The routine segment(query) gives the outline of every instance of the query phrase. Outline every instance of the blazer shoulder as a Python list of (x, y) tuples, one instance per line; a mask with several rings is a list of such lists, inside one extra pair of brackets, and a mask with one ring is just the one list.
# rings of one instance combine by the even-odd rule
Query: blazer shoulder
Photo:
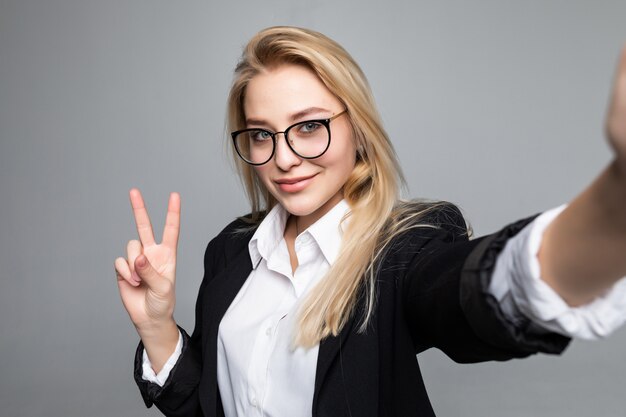
[(445, 201), (442, 201), (432, 213), (432, 217), (430, 220), (434, 225), (449, 232), (454, 240), (458, 238), (466, 238), (471, 236), (471, 228), (467, 222), (459, 207), (453, 203)]
[(446, 201), (426, 201), (414, 200), (409, 202), (403, 203), (408, 209), (401, 210), (410, 218), (415, 217), (410, 222), (414, 226), (409, 229), (421, 232), (417, 233), (424, 237), (425, 231), (427, 236), (431, 234), (426, 231), (431, 230), (436, 234), (445, 234), (445, 240), (457, 241), (455, 240), (466, 240), (472, 236), (472, 231), (471, 226), (467, 223), (461, 210), (456, 204)]
[(251, 224), (247, 219), (250, 215), (245, 215), (234, 220), (227, 225), (213, 238), (208, 243), (205, 253), (205, 267), (208, 261), (213, 263), (222, 255), (225, 259), (246, 249), (249, 241), (255, 232), (258, 225)]
[(250, 215), (245, 215), (237, 218), (224, 227), (221, 231), (217, 236), (222, 238), (229, 239), (245, 238), (246, 236), (251, 237), (258, 226), (258, 224), (252, 223), (250, 220)]

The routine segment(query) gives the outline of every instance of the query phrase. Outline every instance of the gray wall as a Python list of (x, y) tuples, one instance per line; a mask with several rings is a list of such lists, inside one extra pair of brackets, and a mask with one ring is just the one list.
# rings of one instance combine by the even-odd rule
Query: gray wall
[[(142, 416), (159, 414), (145, 409), (132, 379), (131, 363), (138, 338), (121, 304), (115, 283), (113, 260), (125, 254), (126, 241), (136, 236), (127, 194), (134, 185), (142, 190), (159, 235), (170, 190), (182, 194), (183, 214), (179, 259), (176, 318), (187, 329), (193, 326), (192, 308), (202, 273), (202, 254), (208, 240), (247, 205), (224, 152), (224, 106), (232, 70), (244, 42), (260, 28), (277, 24), (299, 25), (322, 31), (346, 46), (368, 74), (388, 129), (402, 161), (412, 196), (443, 198), (459, 204), (480, 235), (514, 220), (569, 200), (597, 174), (611, 157), (602, 135), (602, 124), (616, 56), (626, 37), (626, 1), (486, 1), (392, 2), (283, 0), (236, 2), (129, 0), (0, 0), (0, 377), (0, 414), (8, 416)], [(626, 332), (620, 331), (608, 340), (595, 343), (575, 342), (562, 358), (541, 357), (501, 364), (456, 365), (436, 351), (420, 355), (433, 405), (440, 416), (623, 416)]]

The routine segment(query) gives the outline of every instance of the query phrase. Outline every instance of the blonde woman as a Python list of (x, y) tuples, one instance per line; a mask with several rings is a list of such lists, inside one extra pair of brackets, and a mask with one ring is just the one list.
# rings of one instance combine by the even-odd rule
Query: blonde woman
[(174, 322), (174, 284), (180, 212), (180, 195), (171, 193), (162, 243), (156, 244), (142, 196), (136, 188), (129, 192), (140, 238), (128, 243), (127, 257), (115, 260), (121, 298), (141, 338), (135, 359), (135, 377), (147, 406), (156, 404), (166, 416), (333, 416), (434, 416), (414, 355), (435, 346), (460, 363), (525, 357), (538, 352), (561, 353), (572, 336), (591, 339), (608, 334), (622, 323), (625, 298), (626, 244), (626, 52), (622, 56), (607, 125), (607, 135), (616, 157), (600, 176), (570, 204), (510, 224), (493, 235), (471, 240), (460, 210), (448, 202), (400, 201), (401, 173), (390, 141), (384, 130), (364, 74), (343, 47), (318, 32), (290, 27), (274, 27), (259, 32), (248, 44), (237, 67), (227, 106), (234, 157), (251, 203), (251, 213), (234, 221), (209, 243), (204, 258), (205, 272), (196, 304), (196, 324), (191, 337)]

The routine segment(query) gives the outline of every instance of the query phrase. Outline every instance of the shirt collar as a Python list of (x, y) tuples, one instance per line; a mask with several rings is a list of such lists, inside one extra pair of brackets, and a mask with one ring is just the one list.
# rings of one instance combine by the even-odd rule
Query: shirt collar
[[(351, 210), (345, 200), (341, 200), (332, 209), (316, 222), (300, 234), (301, 236), (307, 233), (315, 240), (327, 262), (332, 265), (340, 252), (343, 232), (342, 218)], [(268, 260), (270, 255), (283, 238), (284, 230), (289, 214), (280, 204), (276, 204), (260, 224), (249, 243), (249, 254), (255, 270), (262, 258)]]
[(253, 267), (255, 270), (262, 258), (268, 259), (270, 255), (274, 250), (283, 237), (284, 230), (288, 216), (288, 214), (280, 204), (276, 204), (262, 221), (251, 239), (248, 246)]
[(350, 210), (349, 206), (345, 200), (340, 200), (332, 209), (302, 233), (308, 232), (317, 243), (328, 263), (332, 265), (340, 252), (344, 226), (342, 223), (342, 219)]

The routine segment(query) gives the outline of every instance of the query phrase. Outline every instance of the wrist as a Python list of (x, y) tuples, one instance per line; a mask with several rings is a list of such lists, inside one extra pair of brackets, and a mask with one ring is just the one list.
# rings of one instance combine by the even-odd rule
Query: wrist
[(153, 321), (139, 325), (135, 325), (136, 330), (144, 342), (156, 339), (162, 339), (168, 335), (170, 336), (178, 333), (178, 327), (173, 317), (157, 321)]
[(171, 355), (175, 352), (180, 336), (180, 332), (174, 320), (167, 322), (152, 328), (140, 334), (143, 345), (147, 355), (155, 374), (159, 373)]

